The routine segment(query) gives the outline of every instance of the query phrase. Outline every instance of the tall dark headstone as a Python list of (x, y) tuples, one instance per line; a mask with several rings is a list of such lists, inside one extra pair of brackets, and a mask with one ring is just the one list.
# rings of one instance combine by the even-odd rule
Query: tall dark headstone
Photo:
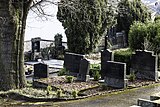
[(75, 76), (79, 73), (80, 63), (81, 60), (84, 59), (84, 55), (72, 53), (66, 52), (64, 56), (64, 67), (67, 68), (65, 69), (69, 71), (71, 75), (75, 75)]
[(34, 67), (34, 78), (47, 78), (49, 76), (49, 72), (48, 67), (49, 69), (48, 65), (41, 63), (37, 63), (39, 64), (35, 64)]
[(89, 74), (90, 62), (86, 59), (82, 59), (80, 62), (80, 67), (79, 72), (77, 76), (77, 80), (84, 81), (89, 81), (89, 76), (90, 78)]
[(113, 56), (112, 52), (108, 49), (107, 50), (101, 51), (101, 70), (100, 75), (101, 73), (101, 78), (104, 79), (104, 75), (106, 74), (106, 67), (105, 69), (106, 65), (105, 65), (107, 61), (112, 61), (113, 60)]
[(32, 56), (31, 60), (35, 60), (39, 58), (40, 58), (41, 54), (40, 49), (40, 44), (41, 38), (39, 37), (37, 38), (33, 38), (31, 39), (32, 45)]
[(31, 39), (32, 45), (32, 53), (36, 52), (40, 52), (40, 44), (41, 38), (33, 38)]
[(148, 51), (139, 51), (141, 50), (137, 51), (136, 50), (135, 54), (132, 55), (131, 62), (131, 71), (132, 69), (135, 73), (137, 78), (142, 79), (152, 80), (157, 81), (158, 79), (158, 56), (156, 55), (153, 54), (155, 53)]
[(107, 86), (109, 86), (117, 88), (125, 88), (127, 86), (126, 73), (126, 64), (124, 63), (111, 61), (107, 61), (105, 64), (107, 68), (105, 74), (105, 82)]

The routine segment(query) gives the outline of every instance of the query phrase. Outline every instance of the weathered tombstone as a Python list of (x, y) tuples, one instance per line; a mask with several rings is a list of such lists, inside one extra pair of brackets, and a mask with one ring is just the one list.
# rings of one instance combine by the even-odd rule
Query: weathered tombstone
[(90, 62), (86, 59), (82, 59), (80, 62), (80, 67), (79, 72), (77, 76), (77, 80), (84, 81), (89, 81), (90, 76), (89, 75)]
[(41, 63), (37, 63), (39, 64), (35, 64), (34, 67), (34, 78), (47, 78), (49, 75), (48, 65)]
[(105, 72), (106, 70), (105, 75), (105, 83), (108, 87), (109, 86), (117, 88), (125, 88), (127, 86), (126, 71), (126, 65), (125, 63), (110, 61), (108, 61), (105, 63), (106, 67)]
[(80, 62), (83, 58), (84, 60), (84, 55), (72, 53), (66, 52), (64, 56), (64, 66), (66, 69), (67, 70), (68, 70), (71, 75), (77, 76), (78, 72), (79, 74)]
[(105, 65), (107, 61), (112, 61), (113, 60), (113, 56), (112, 51), (111, 52), (108, 48), (107, 50), (101, 51), (101, 70), (100, 75), (101, 73), (101, 79), (104, 79), (104, 75), (106, 74), (105, 68), (106, 70), (106, 65)]
[(158, 79), (158, 56), (154, 55), (153, 52), (145, 51), (136, 51), (135, 54), (132, 55), (131, 62), (131, 70), (134, 71), (135, 74), (137, 78), (142, 79), (152, 80), (157, 81)]

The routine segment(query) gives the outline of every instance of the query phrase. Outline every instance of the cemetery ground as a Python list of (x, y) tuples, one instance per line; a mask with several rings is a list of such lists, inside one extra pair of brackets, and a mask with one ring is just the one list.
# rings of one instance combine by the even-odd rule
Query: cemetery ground
[[(147, 88), (153, 88), (152, 91), (155, 89), (159, 89), (160, 85), (157, 73), (157, 58), (152, 52), (140, 51), (136, 51), (133, 55), (131, 62), (131, 68), (136, 71), (136, 74), (132, 73), (129, 75), (126, 74), (127, 67), (125, 63), (119, 62), (114, 61), (113, 55), (111, 51), (107, 50), (101, 52), (101, 64), (90, 64), (92, 61), (87, 59), (82, 55), (77, 54), (73, 53), (65, 53), (64, 60), (64, 64), (65, 70), (64, 68), (59, 70), (51, 68), (48, 64), (38, 63), (34, 64), (34, 67), (29, 67), (34, 69), (34, 73), (30, 72), (31, 75), (26, 77), (28, 78), (33, 76), (33, 79), (29, 79), (27, 88), (16, 90), (12, 90), (5, 92), (1, 92), (0, 95), (1, 96), (5, 106), (6, 103), (9, 106), (25, 105), (34, 106), (35, 104), (38, 106), (54, 105), (55, 102), (64, 102), (72, 100), (82, 101), (79, 99), (83, 99), (91, 97), (91, 99), (98, 98), (97, 96), (104, 96), (106, 98), (113, 95), (117, 95), (117, 100), (115, 104), (122, 103), (124, 102), (117, 102), (119, 96), (128, 94), (132, 100), (132, 96), (130, 96), (130, 92), (134, 92), (134, 90), (150, 90)], [(147, 95), (153, 92), (149, 92), (145, 95)], [(133, 102), (129, 104), (137, 104)], [(136, 97), (137, 99), (142, 97)], [(108, 105), (107, 101), (105, 105)], [(100, 65), (101, 65), (101, 71), (100, 69)], [(101, 80), (98, 79), (101, 77)], [(62, 63), (59, 65), (63, 65)], [(100, 74), (96, 72), (100, 72)], [(142, 67), (143, 64), (143, 69)], [(113, 105), (113, 100), (112, 103)], [(126, 106), (121, 106), (124, 107)]]

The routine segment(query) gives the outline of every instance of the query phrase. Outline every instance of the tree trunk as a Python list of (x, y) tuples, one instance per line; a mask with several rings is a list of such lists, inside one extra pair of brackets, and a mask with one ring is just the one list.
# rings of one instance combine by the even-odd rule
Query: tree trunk
[(18, 1), (10, 0), (0, 0), (0, 90), (7, 90), (12, 89), (25, 87), (26, 81), (25, 82), (24, 63), (23, 51), (24, 49), (24, 34), (26, 22), (27, 15), (29, 6), (32, 0), (30, 0), (27, 2), (22, 0)]

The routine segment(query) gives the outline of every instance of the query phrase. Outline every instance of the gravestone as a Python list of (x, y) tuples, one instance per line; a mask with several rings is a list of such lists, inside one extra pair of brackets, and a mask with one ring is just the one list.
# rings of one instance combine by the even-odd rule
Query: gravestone
[(143, 107), (160, 107), (160, 104), (155, 101), (153, 101), (142, 99), (138, 99), (138, 106)]
[(157, 81), (158, 79), (158, 56), (154, 55), (154, 53), (149, 51), (139, 51), (141, 50), (137, 51), (136, 50), (135, 54), (132, 55), (131, 62), (131, 70), (134, 71), (135, 74), (138, 79), (144, 79)]
[(108, 61), (105, 63), (106, 67), (105, 72), (106, 70), (105, 74), (105, 78), (104, 76), (105, 80), (105, 84), (108, 86), (109, 86), (117, 88), (125, 88), (127, 86), (126, 71), (126, 65), (125, 63), (110, 61)]
[(80, 62), (80, 67), (79, 72), (77, 76), (77, 80), (84, 81), (89, 81), (90, 76), (89, 75), (90, 62), (86, 59), (82, 59)]
[(39, 64), (35, 64), (34, 67), (34, 78), (47, 78), (49, 76), (49, 72), (48, 67), (49, 69), (48, 65), (41, 63), (37, 63)]
[(35, 60), (39, 58), (40, 58), (41, 54), (40, 49), (40, 44), (41, 38), (39, 37), (37, 38), (33, 38), (31, 39), (32, 45), (32, 56), (31, 60)]
[(124, 31), (120, 32), (117, 32), (116, 35), (116, 39), (118, 47), (118, 48), (122, 48), (126, 46), (127, 45), (126, 40), (126, 36)]
[(101, 75), (101, 79), (104, 79), (104, 75), (106, 74), (105, 67), (106, 69), (106, 65), (105, 65), (107, 61), (112, 61), (113, 60), (113, 56), (112, 51), (111, 51), (108, 49), (106, 50), (101, 51), (101, 69), (100, 73)]
[(37, 38), (33, 38), (31, 39), (32, 45), (32, 53), (36, 52), (40, 52), (40, 44), (41, 38), (39, 37)]
[(83, 58), (84, 60), (84, 55), (72, 53), (66, 52), (64, 56), (64, 69), (65, 67), (67, 71), (68, 70), (71, 75), (77, 76), (78, 72), (79, 74), (80, 62)]

